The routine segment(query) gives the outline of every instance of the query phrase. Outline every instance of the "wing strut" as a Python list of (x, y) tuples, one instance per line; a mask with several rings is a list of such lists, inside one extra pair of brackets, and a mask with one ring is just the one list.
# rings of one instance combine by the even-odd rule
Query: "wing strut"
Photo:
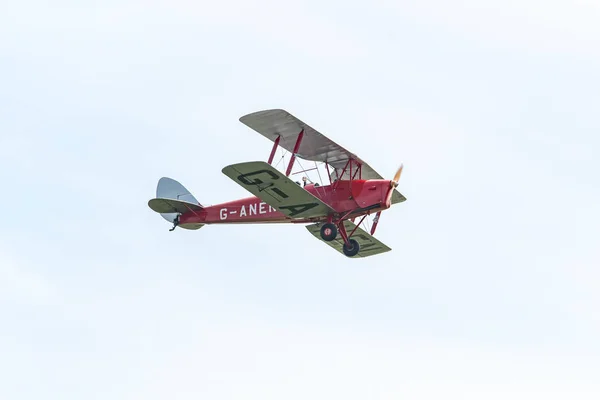
[(297, 152), (298, 152), (302, 139), (304, 135), (304, 128), (299, 134), (295, 145), (293, 151), (288, 167), (286, 171), (286, 176), (289, 176), (293, 166)]
[(373, 226), (372, 226), (370, 234), (373, 235), (374, 235), (376, 229), (381, 213), (381, 211), (378, 211), (373, 221)]
[[(353, 159), (349, 158), (345, 165), (343, 170), (342, 171), (341, 175), (342, 176), (338, 175), (336, 181), (333, 186), (334, 190), (337, 189), (338, 184), (339, 186), (339, 181), (342, 179), (345, 172), (348, 167), (348, 165), (351, 165)], [(336, 173), (337, 175), (337, 170)]]
[(281, 138), (281, 136), (277, 136), (277, 138), (275, 139), (273, 147), (269, 157), (268, 162), (271, 165), (276, 152), (278, 146)]

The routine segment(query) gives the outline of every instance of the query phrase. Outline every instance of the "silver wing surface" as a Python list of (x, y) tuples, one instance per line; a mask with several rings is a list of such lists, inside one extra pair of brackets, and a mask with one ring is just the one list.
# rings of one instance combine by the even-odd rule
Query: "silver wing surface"
[[(309, 161), (328, 163), (333, 169), (331, 179), (350, 179), (349, 170), (341, 175), (349, 158), (361, 164), (361, 179), (385, 179), (365, 162), (351, 152), (331, 140), (307, 124), (282, 109), (272, 109), (251, 113), (241, 117), (239, 121), (274, 142), (280, 136), (279, 146), (290, 152), (293, 151), (300, 132), (305, 131), (296, 156)], [(395, 189), (392, 196), (392, 203), (399, 203), (407, 199)]]

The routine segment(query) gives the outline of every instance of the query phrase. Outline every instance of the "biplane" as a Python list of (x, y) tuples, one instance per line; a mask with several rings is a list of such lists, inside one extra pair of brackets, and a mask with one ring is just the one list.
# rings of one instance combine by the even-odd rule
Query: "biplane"
[[(177, 227), (193, 230), (212, 224), (293, 223), (304, 224), (312, 235), (348, 257), (366, 257), (392, 250), (373, 236), (382, 211), (407, 199), (396, 189), (402, 170), (402, 164), (391, 180), (386, 180), (365, 162), (294, 116), (284, 110), (272, 109), (252, 113), (239, 118), (242, 123), (274, 143), (267, 161), (250, 161), (229, 165), (222, 169), (223, 173), (248, 191), (253, 196), (210, 206), (203, 205), (180, 183), (166, 176), (159, 180), (156, 191), (156, 197), (148, 202), (148, 206), (172, 224), (171, 232)], [(303, 168), (301, 161), (314, 163), (315, 168)], [(327, 176), (326, 182), (316, 182), (315, 174), (321, 179), (322, 174)], [(283, 153), (277, 164), (274, 159), (279, 148)], [(288, 166), (282, 172), (277, 168), (282, 161)], [(291, 178), (299, 174), (303, 174), (301, 183)], [(367, 216), (373, 216), (372, 227), (367, 226)], [(300, 165), (300, 171), (293, 172), (296, 164)]]

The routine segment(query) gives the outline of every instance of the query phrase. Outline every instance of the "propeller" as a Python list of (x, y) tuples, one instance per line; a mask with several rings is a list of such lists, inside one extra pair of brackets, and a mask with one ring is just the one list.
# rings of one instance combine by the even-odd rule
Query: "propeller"
[(394, 189), (398, 186), (400, 177), (403, 169), (403, 164), (400, 164), (400, 165), (393, 178), (390, 182), (390, 188), (386, 196), (386, 203), (388, 207), (391, 205), (391, 199), (393, 195)]
[(390, 181), (391, 188), (395, 188), (398, 186), (400, 177), (403, 169), (403, 164), (401, 164), (394, 176), (393, 180)]

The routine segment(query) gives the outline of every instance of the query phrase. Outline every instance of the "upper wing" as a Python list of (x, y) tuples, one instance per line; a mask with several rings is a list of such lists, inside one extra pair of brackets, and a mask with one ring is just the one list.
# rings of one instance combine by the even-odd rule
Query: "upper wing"
[(231, 165), (223, 168), (222, 172), (254, 195), (290, 218), (305, 218), (324, 217), (336, 211), (287, 177), (268, 163), (260, 161), (255, 161)]
[[(358, 227), (351, 237), (359, 243), (360, 249), (358, 253), (355, 257), (366, 257), (391, 251), (391, 248), (390, 248), (368, 233), (359, 227)], [(344, 241), (340, 234), (338, 235), (335, 240), (329, 242), (323, 241), (320, 235), (320, 224), (312, 224), (305, 227), (313, 236), (327, 244), (334, 249), (343, 254), (343, 247)], [(352, 232), (356, 226), (355, 224), (348, 220), (343, 222), (347, 232)]]
[[(299, 133), (304, 130), (304, 135), (298, 150), (296, 156), (306, 160), (320, 162), (326, 162), (335, 169), (331, 174), (332, 179), (350, 179), (348, 169), (342, 176), (345, 165), (349, 159), (355, 160), (362, 165), (361, 170), (361, 179), (384, 179), (381, 175), (354, 154), (342, 147), (302, 121), (282, 109), (274, 109), (255, 112), (241, 117), (241, 122), (270, 140), (274, 142), (279, 135), (280, 139), (279, 145), (288, 151), (293, 152)], [(398, 203), (407, 199), (395, 189), (392, 196), (392, 203)]]

